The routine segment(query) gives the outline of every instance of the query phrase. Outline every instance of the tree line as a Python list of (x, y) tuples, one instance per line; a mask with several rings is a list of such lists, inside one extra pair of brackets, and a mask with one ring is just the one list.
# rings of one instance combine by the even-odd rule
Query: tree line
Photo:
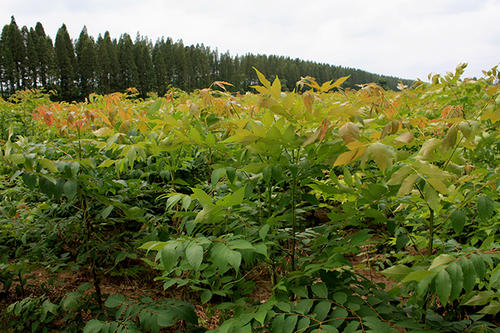
[(9, 24), (4, 25), (0, 38), (0, 95), (5, 97), (20, 89), (43, 89), (57, 91), (56, 98), (69, 101), (83, 99), (93, 92), (104, 94), (124, 90), (134, 86), (143, 97), (149, 92), (155, 92), (163, 96), (171, 86), (189, 91), (208, 87), (212, 82), (220, 80), (232, 83), (231, 91), (249, 91), (251, 86), (258, 82), (253, 66), (269, 77), (279, 76), (284, 90), (292, 90), (299, 79), (304, 76), (311, 76), (322, 82), (348, 75), (352, 76), (343, 86), (349, 88), (356, 88), (357, 84), (376, 82), (388, 89), (395, 89), (399, 81), (408, 84), (412, 82), (394, 77), (374, 74), (362, 70), (273, 55), (261, 55), (247, 54), (233, 57), (229, 52), (222, 53), (200, 44), (185, 46), (181, 39), (175, 42), (170, 38), (161, 38), (154, 43), (147, 38), (137, 34), (135, 40), (127, 33), (122, 34), (119, 39), (112, 39), (108, 31), (94, 39), (89, 35), (85, 26), (76, 40), (72, 40), (64, 23), (57, 32), (55, 42), (46, 34), (41, 23), (37, 22), (34, 28), (23, 26), (20, 30), (13, 16)]

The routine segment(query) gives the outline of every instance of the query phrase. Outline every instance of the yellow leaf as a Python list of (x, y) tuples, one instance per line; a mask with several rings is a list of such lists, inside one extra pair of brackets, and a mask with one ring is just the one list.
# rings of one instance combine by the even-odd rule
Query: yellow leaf
[(92, 132), (96, 137), (101, 137), (108, 136), (114, 134), (114, 132), (111, 128), (107, 127), (102, 127)]
[(398, 136), (395, 140), (403, 143), (410, 143), (414, 138), (413, 134), (410, 132), (406, 132)]
[(334, 82), (330, 89), (332, 89), (341, 85), (351, 76), (349, 75), (350, 76), (345, 76), (338, 79)]
[(401, 183), (406, 176), (412, 171), (411, 166), (407, 165), (405, 165), (395, 172), (393, 174), (391, 178), (387, 183), (387, 185), (396, 185), (401, 184)]
[(359, 137), (359, 129), (354, 123), (350, 122), (349, 122), (340, 127), (339, 130), (339, 134), (342, 138), (344, 140), (345, 144), (348, 144), (353, 141)]
[(411, 174), (403, 181), (399, 190), (397, 194), (398, 197), (403, 196), (407, 194), (412, 190), (413, 186), (418, 178), (418, 175), (414, 173), (412, 174)]
[(312, 134), (308, 137), (302, 145), (302, 147), (304, 147), (315, 142), (318, 138), (321, 131), (321, 127), (320, 127)]
[(55, 163), (51, 160), (45, 158), (41, 158), (40, 160), (39, 158), (39, 162), (42, 166), (44, 168), (48, 170), (53, 173), (57, 173), (58, 171), (58, 169)]
[(266, 88), (262, 86), (251, 86), (251, 88), (253, 88), (259, 92), (259, 93), (264, 94), (269, 94), (269, 89)]
[(447, 134), (445, 138), (443, 140), (441, 149), (443, 153), (449, 152), (447, 151), (452, 148), (456, 145), (458, 131), (457, 126), (454, 125), (449, 129)]
[(281, 96), (281, 85), (280, 81), (277, 76), (273, 82), (270, 90), (271, 94), (274, 98), (279, 99)]
[(259, 80), (262, 84), (265, 87), (269, 89), (271, 88), (271, 84), (270, 81), (267, 80), (264, 75), (260, 72), (254, 67), (252, 68), (255, 70)]
[(349, 163), (353, 160), (356, 155), (357, 151), (356, 150), (354, 151), (348, 151), (343, 153), (338, 156), (334, 164), (334, 166), (338, 166), (345, 165)]
[(448, 188), (440, 179), (431, 177), (429, 178), (426, 179), (426, 180), (433, 188), (441, 193), (445, 194), (449, 193)]
[(352, 162), (358, 159), (365, 152), (366, 148), (365, 147), (361, 147), (358, 149), (346, 152), (343, 153), (338, 156), (334, 164), (334, 166), (338, 166), (347, 164)]

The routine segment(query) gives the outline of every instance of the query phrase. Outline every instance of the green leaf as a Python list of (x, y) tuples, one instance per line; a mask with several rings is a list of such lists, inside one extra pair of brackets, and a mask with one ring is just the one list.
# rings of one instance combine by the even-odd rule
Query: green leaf
[(235, 239), (237, 240), (233, 240), (228, 243), (229, 248), (235, 250), (233, 249), (246, 250), (255, 250), (255, 248), (249, 241), (242, 239)]
[(466, 302), (462, 305), (474, 306), (478, 306), (483, 305), (490, 303), (490, 299), (495, 295), (492, 291), (481, 291), (472, 297)]
[(145, 210), (139, 207), (135, 206), (124, 210), (125, 216), (126, 214), (127, 218), (135, 220), (143, 217), (146, 212)]
[(175, 313), (175, 314), (178, 318), (194, 325), (198, 325), (198, 318), (192, 305), (188, 303), (174, 299), (173, 299), (171, 303), (171, 311)]
[(447, 303), (451, 292), (451, 282), (450, 277), (447, 271), (445, 270), (441, 270), (438, 274), (435, 280), (436, 286), (436, 293), (440, 301), (443, 305), (445, 307)]
[(328, 301), (320, 301), (315, 307), (313, 311), (314, 315), (315, 315), (315, 319), (321, 321), (325, 320), (327, 316), (330, 311), (331, 307), (331, 303)]
[(34, 189), (36, 185), (38, 179), (36, 175), (24, 172), (23, 171), (22, 176), (23, 181), (30, 189)]
[(396, 281), (400, 281), (406, 276), (413, 271), (412, 269), (404, 265), (400, 264), (389, 267), (381, 272), (381, 273), (390, 278)]
[(500, 311), (500, 302), (496, 301), (490, 301), (492, 302), (479, 311), (479, 313), (486, 314), (495, 315), (499, 313)]
[(363, 318), (363, 323), (364, 321), (365, 325), (372, 329), (371, 332), (394, 332), (394, 331), (387, 323), (383, 322), (379, 319), (377, 317), (367, 316)]
[(466, 293), (469, 293), (473, 288), (476, 283), (475, 281), (476, 279), (476, 273), (474, 267), (472, 263), (469, 259), (466, 258), (461, 260), (460, 259), (459, 263), (462, 269), (464, 279), (463, 286)]
[(259, 230), (259, 237), (264, 241), (269, 231), (270, 227), (270, 225), (268, 224), (264, 224)]
[[(334, 321), (330, 323), (332, 324), (323, 325), (321, 326), (321, 330), (318, 329), (318, 333), (336, 333), (340, 332), (338, 330), (333, 324), (337, 322), (338, 321)], [(313, 332), (315, 332), (314, 330)]]
[(211, 184), (213, 188), (219, 181), (222, 177), (226, 175), (226, 168), (221, 168), (213, 170), (211, 177)]
[(166, 209), (169, 210), (177, 204), (184, 196), (183, 194), (175, 194), (171, 196), (167, 199), (166, 205)]
[(228, 207), (230, 207), (238, 205), (242, 203), (244, 198), (245, 192), (245, 187), (241, 187), (233, 193), (230, 194), (218, 200), (216, 203), (217, 206)]
[(314, 303), (314, 301), (310, 299), (301, 299), (297, 304), (294, 310), (298, 313), (303, 314), (308, 314)]
[(204, 206), (209, 206), (213, 205), (213, 201), (212, 197), (207, 194), (207, 193), (200, 189), (195, 188), (191, 188), (191, 189), (193, 192), (194, 193), (190, 196), (195, 199), (196, 199)]
[(461, 266), (454, 262), (453, 262), (448, 266), (447, 270), (449, 274), (452, 286), (450, 296), (450, 302), (451, 302), (459, 298), (461, 292), (463, 288), (463, 279), (464, 279), (462, 270)]
[(492, 272), (491, 274), (490, 283), (491, 288), (500, 289), (500, 266), (497, 266)]
[(157, 323), (159, 327), (169, 327), (174, 325), (177, 321), (177, 319), (172, 312), (168, 311), (159, 311), (157, 314)]
[(170, 272), (177, 264), (178, 255), (176, 250), (177, 246), (177, 244), (173, 242), (168, 242), (160, 251), (160, 257), (161, 263), (163, 266), (166, 272)]
[[(39, 161), (40, 165), (44, 168), (48, 170), (52, 173), (58, 173), (58, 169), (56, 164), (52, 161), (48, 159), (44, 158), (40, 158)], [(24, 164), (24, 161), (23, 162)]]
[(441, 205), (440, 203), (441, 201), (438, 194), (437, 193), (429, 184), (430, 183), (426, 183), (424, 187), (424, 192), (423, 190), (424, 198), (425, 200), (432, 209), (438, 214), (441, 209)]
[(343, 333), (353, 333), (360, 332), (357, 330), (360, 324), (359, 321), (352, 321), (344, 328)]
[(125, 300), (125, 296), (121, 294), (115, 294), (108, 297), (104, 305), (109, 308), (114, 308), (119, 306), (123, 304)]
[(334, 320), (330, 321), (329, 324), (336, 328), (340, 326), (345, 320), (348, 316), (348, 313), (344, 308), (340, 307), (336, 307), (331, 313), (329, 317), (329, 318)]
[(432, 272), (435, 273), (424, 278), (420, 281), (417, 284), (416, 292), (418, 297), (421, 298), (425, 295), (429, 286), (434, 279), (437, 274), (436, 272)]
[(295, 332), (295, 328), (298, 320), (298, 315), (290, 315), (288, 316), (287, 316), (284, 322), (284, 327), (283, 332), (286, 333), (290, 333)]
[(474, 267), (474, 269), (479, 279), (483, 279), (485, 277), (486, 273), (486, 265), (482, 258), (479, 254), (473, 254), (470, 256), (470, 260), (471, 260)]
[(102, 328), (107, 325), (106, 324), (100, 321), (95, 319), (91, 319), (91, 320), (87, 322), (83, 330), (83, 333), (96, 333), (100, 332), (101, 328)]
[(311, 320), (307, 317), (302, 317), (298, 322), (296, 329), (297, 332), (301, 332), (305, 331), (306, 328), (309, 327)]
[(431, 270), (440, 266), (445, 265), (455, 260), (456, 259), (454, 256), (446, 254), (441, 254), (433, 260), (429, 268), (429, 270)]
[(40, 176), (42, 177), (39, 177), (39, 184), (41, 191), (45, 194), (49, 196), (54, 196), (54, 198), (57, 194), (57, 188), (56, 183), (54, 180), (44, 176)]
[(276, 333), (282, 333), (285, 327), (284, 324), (285, 319), (285, 315), (284, 314), (280, 314), (280, 315), (275, 316), (271, 324), (271, 332)]
[(319, 298), (328, 298), (328, 289), (325, 283), (321, 282), (320, 282), (313, 284), (311, 287), (313, 294)]
[(202, 303), (204, 304), (208, 302), (212, 297), (212, 292), (210, 290), (206, 289), (204, 290), (203, 290), (200, 296), (201, 300)]
[(187, 260), (192, 267), (196, 270), (199, 270), (199, 268), (202, 262), (203, 258), (203, 247), (199, 245), (192, 245), (187, 247), (185, 252)]
[(405, 165), (392, 174), (391, 178), (387, 183), (387, 185), (398, 185), (402, 183), (402, 182), (406, 177), (412, 170), (411, 166), (407, 165)]
[(235, 251), (229, 250), (226, 254), (227, 258), (226, 256), (227, 261), (231, 267), (232, 266), (236, 271), (238, 271), (241, 264), (241, 258), (242, 260), (241, 253), (237, 251)]
[(405, 283), (407, 282), (414, 281), (419, 282), (428, 277), (436, 274), (434, 271), (426, 270), (417, 270), (408, 274), (401, 282)]
[(107, 159), (105, 160), (100, 164), (99, 165), (98, 167), (100, 168), (104, 168), (109, 167), (112, 165), (114, 165), (116, 161), (115, 160)]
[(478, 198), (477, 206), (478, 212), (479, 217), (484, 221), (488, 221), (486, 220), (493, 214), (494, 210), (494, 205), (492, 200), (487, 196), (482, 196)]
[(100, 216), (104, 219), (106, 219), (112, 211), (114, 208), (114, 206), (110, 205), (105, 208), (100, 212)]
[(67, 180), (64, 185), (63, 188), (64, 193), (67, 197), (69, 200), (73, 200), (76, 196), (77, 194), (77, 190), (78, 186), (77, 181), (73, 180)]
[(236, 169), (232, 167), (228, 167), (224, 170), (226, 170), (226, 174), (230, 183), (233, 184), (235, 180), (236, 176)]
[(344, 304), (347, 300), (347, 294), (343, 292), (335, 292), (332, 297), (334, 301), (338, 304)]
[(458, 234), (462, 232), (465, 225), (466, 217), (466, 216), (462, 209), (457, 209), (459, 210), (455, 210), (450, 216), (450, 219), (452, 223), (453, 230)]

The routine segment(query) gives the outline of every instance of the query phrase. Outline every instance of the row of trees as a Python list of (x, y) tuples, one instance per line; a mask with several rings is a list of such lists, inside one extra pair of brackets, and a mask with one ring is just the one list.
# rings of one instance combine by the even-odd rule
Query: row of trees
[(221, 54), (201, 44), (185, 46), (181, 40), (175, 42), (170, 38), (157, 40), (154, 44), (148, 39), (137, 34), (134, 42), (129, 34), (122, 34), (119, 39), (112, 39), (109, 33), (100, 34), (96, 40), (88, 34), (85, 26), (77, 39), (73, 42), (64, 24), (59, 29), (54, 42), (45, 32), (41, 23), (37, 23), (34, 29), (23, 26), (20, 30), (13, 16), (11, 22), (3, 27), (0, 39), (0, 94), (5, 97), (17, 90), (42, 88), (57, 90), (59, 99), (68, 100), (82, 99), (92, 92), (105, 93), (124, 90), (130, 87), (136, 87), (142, 95), (152, 91), (163, 94), (172, 86), (188, 91), (208, 87), (213, 81), (220, 80), (231, 82), (235, 91), (250, 91), (250, 86), (258, 82), (253, 66), (268, 76), (278, 75), (284, 87), (291, 90), (302, 76), (310, 75), (321, 81), (325, 81), (348, 75), (352, 75), (345, 86), (354, 87), (359, 83), (377, 82), (389, 89), (395, 89), (400, 79), (394, 77), (382, 76), (355, 69), (294, 59), (287, 57), (246, 54), (242, 56), (231, 56), (228, 52)]

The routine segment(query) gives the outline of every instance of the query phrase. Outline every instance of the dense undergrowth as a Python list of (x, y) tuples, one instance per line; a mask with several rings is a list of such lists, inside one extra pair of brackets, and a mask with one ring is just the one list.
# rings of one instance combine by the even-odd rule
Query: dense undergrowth
[[(46, 95), (31, 91), (19, 92), (8, 100), (0, 100), (0, 278), (2, 303), (1, 324), (6, 332), (111, 332), (206, 331), (206, 327), (193, 306), (198, 305), (219, 316), (218, 332), (498, 332), (500, 304), (499, 188), (500, 112), (499, 74), (495, 67), (478, 80), (461, 78), (465, 65), (458, 66), (456, 72), (432, 77), (432, 83), (417, 82), (412, 88), (401, 86), (399, 92), (385, 91), (375, 84), (364, 85), (358, 91), (340, 89), (345, 78), (319, 85), (312, 77), (300, 80), (296, 92), (282, 92), (278, 78), (271, 83), (258, 72), (261, 85), (256, 87), (258, 94), (232, 95), (224, 91), (225, 81), (191, 94), (175, 90), (160, 98), (136, 99), (133, 90), (126, 94), (91, 95), (85, 103), (52, 103)], [(27, 286), (38, 284), (29, 273), (43, 267), (57, 283), (57, 274), (82, 272), (88, 281), (61, 295), (27, 293)], [(111, 277), (148, 283), (159, 280), (159, 294), (106, 292), (102, 281)], [(371, 266), (393, 280), (392, 286), (380, 283), (360, 271), (352, 258), (362, 252)], [(270, 287), (265, 299), (255, 299), (257, 284), (268, 280)]]

